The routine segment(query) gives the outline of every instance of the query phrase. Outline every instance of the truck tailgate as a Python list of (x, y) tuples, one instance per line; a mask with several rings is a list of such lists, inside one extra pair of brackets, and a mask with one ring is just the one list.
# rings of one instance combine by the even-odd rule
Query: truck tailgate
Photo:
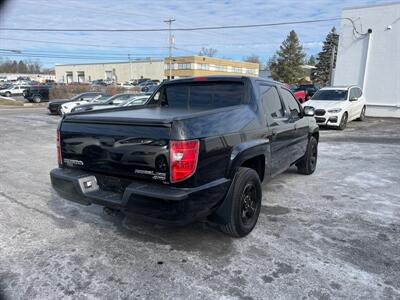
[(134, 178), (147, 179), (160, 182), (169, 182), (169, 154), (170, 124), (120, 124), (113, 124), (112, 120), (104, 120), (97, 122), (93, 120), (75, 120), (63, 122), (60, 129), (61, 141), (61, 148), (63, 164), (68, 167), (75, 168), (107, 174)]

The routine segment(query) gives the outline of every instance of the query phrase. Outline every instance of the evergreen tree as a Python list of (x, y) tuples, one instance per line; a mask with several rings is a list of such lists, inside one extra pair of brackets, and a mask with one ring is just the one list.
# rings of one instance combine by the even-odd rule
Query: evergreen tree
[(312, 55), (311, 55), (308, 60), (307, 64), (313, 66), (317, 65), (316, 64), (316, 61), (314, 56)]
[(303, 47), (300, 45), (298, 37), (295, 31), (293, 29), (287, 37), (283, 42), (279, 49), (274, 56), (270, 59), (268, 63), (272, 78), (276, 80), (291, 84), (300, 82), (304, 76), (304, 72), (301, 67), (304, 63), (306, 55), (303, 50)]
[(314, 76), (316, 82), (326, 85), (330, 83), (330, 72), (333, 48), (335, 48), (333, 68), (335, 68), (336, 64), (337, 51), (338, 47), (339, 36), (336, 31), (336, 27), (333, 27), (326, 37), (326, 39), (323, 44), (322, 51), (318, 55), (318, 63), (316, 64), (316, 68)]

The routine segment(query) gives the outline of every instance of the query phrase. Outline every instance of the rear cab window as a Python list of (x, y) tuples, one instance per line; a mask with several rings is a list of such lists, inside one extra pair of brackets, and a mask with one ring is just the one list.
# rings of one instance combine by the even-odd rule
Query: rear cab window
[(187, 82), (167, 84), (160, 89), (153, 98), (152, 100), (159, 102), (162, 107), (195, 110), (205, 110), (245, 104), (245, 84), (241, 81), (218, 81), (212, 82), (202, 81), (194, 82)]

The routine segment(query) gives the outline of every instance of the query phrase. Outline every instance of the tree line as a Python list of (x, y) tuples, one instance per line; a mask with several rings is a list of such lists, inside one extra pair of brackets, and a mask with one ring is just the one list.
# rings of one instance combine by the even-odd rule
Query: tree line
[(4, 59), (0, 58), (0, 73), (10, 73), (33, 74), (53, 74), (54, 70), (46, 68), (43, 68), (40, 62), (36, 61), (22, 60), (17, 61), (17, 60)]
[[(271, 73), (271, 77), (275, 80), (291, 84), (305, 83), (307, 81), (302, 66), (307, 64), (315, 67), (311, 73), (311, 81), (326, 85), (330, 84), (331, 68), (335, 68), (336, 64), (337, 51), (339, 37), (334, 26), (326, 37), (321, 50), (316, 57), (312, 55), (308, 58), (303, 48), (295, 31), (293, 29), (282, 43), (279, 48), (273, 56), (267, 63), (267, 65)], [(202, 48), (198, 55), (213, 56), (218, 52), (217, 49), (211, 48)], [(258, 63), (262, 67), (261, 58), (257, 55), (251, 55), (243, 58), (244, 61)], [(337, 49), (336, 50), (333, 54), (333, 49)]]

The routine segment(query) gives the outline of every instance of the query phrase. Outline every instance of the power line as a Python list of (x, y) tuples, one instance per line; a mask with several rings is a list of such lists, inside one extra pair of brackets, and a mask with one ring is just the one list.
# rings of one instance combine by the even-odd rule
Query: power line
[[(124, 57), (112, 57), (84, 56), (86, 57), (79, 56), (55, 55), (37, 54), (33, 53), (19, 54), (4, 53), (0, 53), (0, 58), (1, 56), (12, 57), (24, 57), (45, 58), (49, 58), (70, 59), (76, 59), (80, 60), (81, 59), (88, 60), (92, 59), (93, 60), (117, 60), (122, 61)], [(163, 59), (163, 57), (145, 56), (146, 55), (142, 56), (131, 57), (131, 59)]]
[[(240, 25), (219, 26), (199, 27), (177, 28), (172, 29), (175, 31), (188, 31), (211, 30), (236, 29), (246, 28), (269, 27), (286, 25), (307, 24), (325, 22), (332, 21), (345, 20), (350, 21), (354, 29), (358, 34), (363, 35), (356, 28), (354, 22), (351, 18), (329, 18), (327, 19), (319, 19), (299, 21), (295, 21), (272, 23)], [(169, 28), (159, 28), (137, 29), (72, 29), (38, 28), (10, 28), (0, 28), (0, 30), (5, 31), (26, 31), (49, 32), (162, 32), (169, 31)]]
[(167, 48), (169, 47), (157, 46), (125, 46), (111, 45), (91, 44), (80, 43), (64, 42), (47, 41), (41, 40), (21, 39), (0, 37), (1, 40), (5, 40), (22, 41), (38, 43), (54, 44), (71, 45), (82, 46), (95, 47), (110, 48), (114, 48), (135, 49), (139, 49), (144, 48), (142, 49), (153, 48)]
[[(118, 46), (94, 44), (77, 43), (67, 42), (59, 42), (40, 40), (22, 39), (8, 38), (0, 37), (0, 40), (5, 40), (22, 41), (40, 43), (50, 44), (71, 45), (83, 46), (96, 47), (100, 47), (128, 49), (168, 49), (168, 47), (162, 46)], [(271, 45), (271, 43), (265, 42), (259, 42), (237, 43), (210, 43), (206, 43), (190, 44), (180, 44), (180, 46), (189, 47), (215, 46), (228, 46), (232, 47), (251, 46), (267, 45)], [(309, 42), (303, 42), (303, 44), (314, 43), (318, 42), (318, 43), (323, 41), (311, 41)], [(190, 50), (174, 47), (174, 49), (185, 51), (189, 52)], [(280, 44), (275, 44), (278, 45)], [(34, 50), (29, 50), (32, 51)], [(57, 51), (59, 50), (54, 50)]]

